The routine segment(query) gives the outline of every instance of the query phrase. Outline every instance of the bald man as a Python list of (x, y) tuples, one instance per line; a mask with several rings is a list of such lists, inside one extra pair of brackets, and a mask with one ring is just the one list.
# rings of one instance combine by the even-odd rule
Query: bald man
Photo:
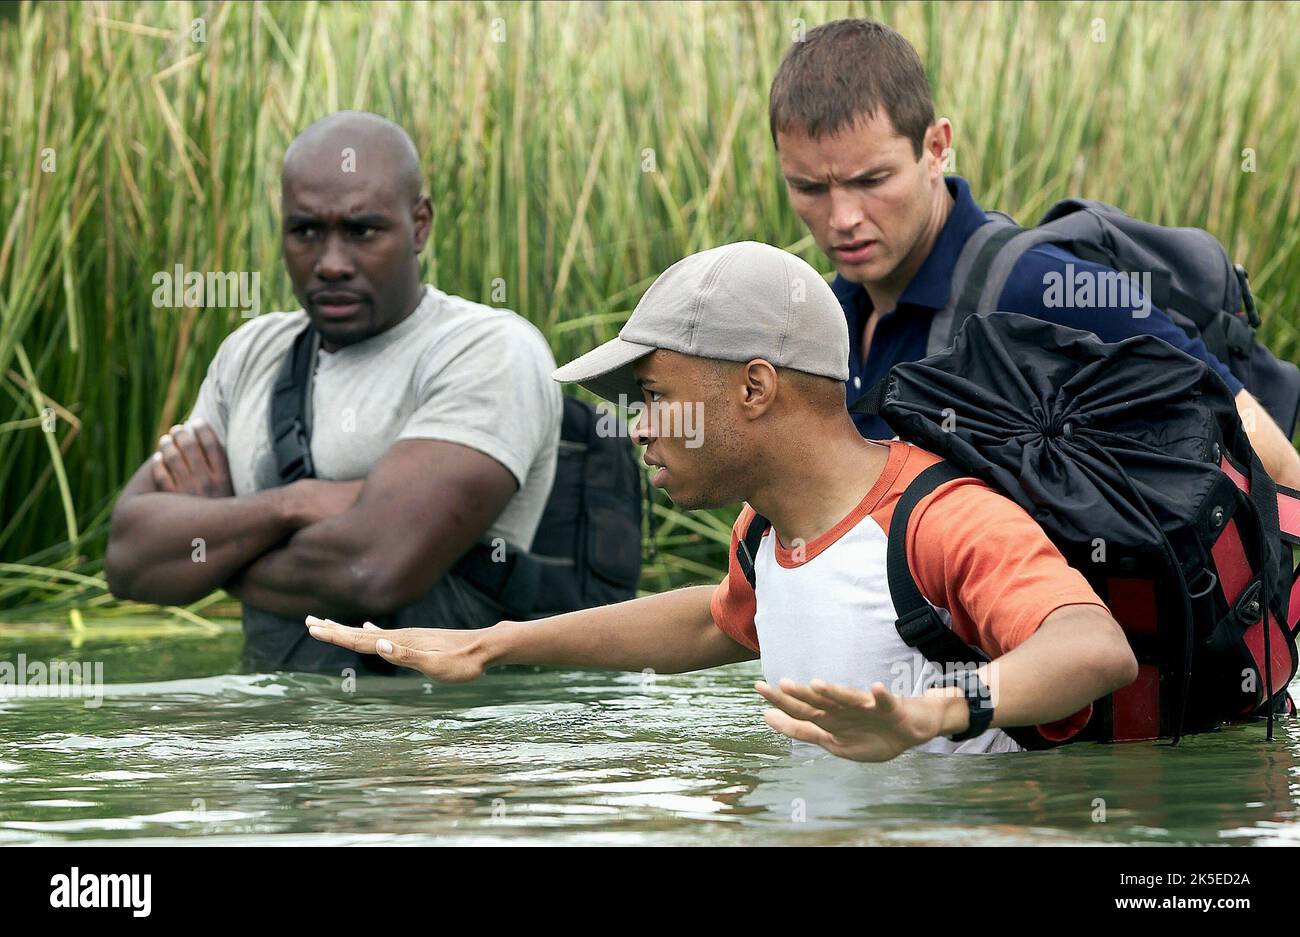
[[(242, 601), (246, 665), (255, 670), (382, 670), (354, 653), (303, 639), (302, 616), (325, 608), (346, 621), (380, 620), (393, 627), (483, 628), (502, 618), (502, 608), (452, 570), (475, 544), (529, 548), (555, 474), (562, 397), (549, 376), (556, 365), (540, 332), (512, 311), (479, 305), (421, 284), (418, 263), (433, 221), (431, 203), (422, 192), (419, 154), (403, 129), (376, 114), (340, 111), (306, 128), (285, 151), (281, 192), (283, 255), (301, 310), (261, 315), (229, 334), (210, 364), (190, 419), (170, 430), (125, 488), (114, 511), (105, 570), (114, 595), (162, 604), (186, 604), (222, 587)], [(271, 389), (300, 336), (311, 354), (310, 412), (312, 476), (285, 483), (272, 441)]]

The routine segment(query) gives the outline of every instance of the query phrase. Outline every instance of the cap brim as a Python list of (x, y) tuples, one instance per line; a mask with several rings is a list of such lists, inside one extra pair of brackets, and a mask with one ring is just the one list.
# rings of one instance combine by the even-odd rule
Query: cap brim
[(554, 380), (564, 383), (577, 383), (593, 393), (620, 406), (642, 400), (641, 388), (636, 384), (633, 366), (637, 360), (655, 351), (655, 347), (626, 341), (621, 338), (615, 338), (557, 369), (552, 376)]

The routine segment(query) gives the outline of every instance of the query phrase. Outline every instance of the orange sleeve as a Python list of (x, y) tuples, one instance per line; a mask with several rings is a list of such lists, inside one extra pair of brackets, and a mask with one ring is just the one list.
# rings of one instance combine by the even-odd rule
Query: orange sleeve
[(736, 557), (736, 549), (739, 539), (755, 516), (754, 510), (746, 503), (732, 529), (729, 553), (728, 573), (716, 588), (711, 598), (711, 613), (716, 626), (736, 642), (757, 653), (759, 648), (754, 618), (756, 610), (755, 594), (744, 574)]
[[(961, 479), (942, 486), (917, 505), (910, 520), (907, 545), (908, 561), (919, 589), (932, 604), (949, 610), (954, 632), (995, 659), (1027, 640), (1051, 613), (1067, 605), (1089, 604), (1107, 608), (1080, 572), (1072, 568), (1038, 525), (1021, 507), (975, 479)], [(1039, 729), (1046, 737), (1059, 741), (1070, 738), (1084, 727), (1091, 715), (1091, 705), (1070, 717)]]

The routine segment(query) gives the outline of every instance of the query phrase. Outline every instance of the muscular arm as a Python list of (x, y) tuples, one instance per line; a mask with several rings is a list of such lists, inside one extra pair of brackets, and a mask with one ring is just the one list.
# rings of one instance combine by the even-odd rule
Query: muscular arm
[(350, 620), (382, 616), (413, 602), (427, 590), (472, 546), (505, 507), (517, 488), (513, 474), (496, 460), (470, 447), (432, 439), (408, 439), (395, 443), (366, 479), (356, 503), (346, 512), (296, 531), (283, 546), (273, 549), (248, 566), (227, 588), (242, 601), (275, 613), (299, 618), (314, 611)]
[[(1067, 605), (1049, 614), (1035, 633), (1006, 654), (978, 669), (981, 677), (990, 690), (995, 711), (992, 726), (1001, 727), (1043, 725), (1069, 717), (1097, 699), (1131, 683), (1137, 676), (1137, 661), (1119, 625), (1105, 609), (1094, 605)], [(969, 714), (963, 699), (947, 709), (957, 714), (961, 729), (965, 727)], [(931, 691), (945, 696), (958, 691)]]
[(160, 442), (160, 450), (138, 469), (119, 497), (113, 515), (104, 567), (110, 590), (115, 596), (160, 604), (183, 604), (197, 600), (227, 582), (238, 570), (301, 527), (341, 511), (355, 500), (360, 483), (306, 480), (247, 496), (233, 496), (224, 451), (210, 428), (198, 420), (193, 427), (175, 426)]
[(245, 497), (212, 497), (159, 490), (152, 477), (152, 459), (141, 466), (121, 494), (113, 513), (104, 569), (111, 593), (120, 598), (164, 604), (192, 603), (218, 587), (244, 564), (288, 535), (293, 528), (280, 503), (279, 490), (272, 490)]
[(715, 586), (696, 586), (536, 621), (504, 623), (483, 633), (484, 664), (520, 664), (630, 671), (650, 669), (662, 673), (682, 673), (758, 657), (754, 653), (731, 639), (715, 625), (710, 612), (710, 602)]
[(135, 473), (119, 497), (113, 513), (104, 567), (110, 590), (115, 596), (163, 604), (182, 604), (195, 601), (221, 585), (236, 570), (292, 532), (297, 521), (284, 488), (245, 497), (234, 497), (225, 452), (211, 426), (198, 418), (191, 424), (175, 426), (159, 440), (159, 449)]
[[(388, 631), (353, 628), (309, 617), (312, 636), (320, 640), (365, 653), (376, 653), (393, 662), (419, 670), (431, 678), (445, 682), (463, 682), (478, 677), (489, 665), (522, 664), (558, 667), (670, 673), (693, 671), (756, 658), (756, 654), (731, 639), (715, 625), (709, 608), (714, 586), (698, 586), (533, 621), (504, 622), (480, 631), (415, 628)], [(391, 643), (389, 650), (377, 644), (381, 639)]]

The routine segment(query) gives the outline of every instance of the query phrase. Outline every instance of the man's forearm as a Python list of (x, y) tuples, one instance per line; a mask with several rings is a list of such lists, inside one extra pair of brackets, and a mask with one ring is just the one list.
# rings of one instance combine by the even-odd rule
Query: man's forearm
[(268, 551), (256, 558), (225, 585), (228, 592), (242, 602), (273, 613), (292, 618), (302, 618), (308, 614), (322, 615), (353, 623), (385, 614), (387, 610), (370, 607), (363, 601), (359, 602), (354, 578), (336, 562), (316, 562), (290, 543)]
[[(1071, 605), (1055, 610), (1029, 639), (1008, 653), (979, 668), (980, 677), (991, 692), (994, 709), (993, 727), (1011, 727), (1047, 724), (1067, 718), (1099, 698), (1135, 680), (1138, 666), (1119, 626), (1101, 606)], [(964, 698), (935, 702), (945, 710), (947, 719), (960, 717), (957, 725), (946, 721), (942, 735), (965, 727), (968, 718)], [(930, 697), (959, 696), (959, 689), (926, 691)]]
[(214, 498), (166, 492), (136, 494), (119, 505), (114, 513), (105, 564), (110, 590), (119, 597), (164, 604), (181, 604), (195, 601), (220, 586), (249, 561), (285, 539), (295, 529), (293, 520), (282, 506), (279, 488), (247, 496)]
[(387, 539), (367, 530), (363, 511), (328, 518), (298, 530), (286, 543), (255, 558), (226, 588), (239, 599), (257, 607), (289, 617), (301, 618), (310, 612), (353, 622), (379, 617), (413, 602), (435, 582), (447, 564), (431, 557), (422, 572), (429, 574), (415, 589), (409, 583), (395, 584), (387, 574), (391, 561), (385, 559), (379, 546)]
[(1265, 469), (1274, 481), (1287, 487), (1300, 489), (1300, 455), (1268, 413), (1249, 392), (1242, 390), (1235, 398), (1239, 414), (1251, 443)]
[(713, 586), (698, 586), (533, 621), (505, 622), (484, 631), (477, 651), (484, 665), (513, 664), (667, 673), (688, 672), (748, 659), (758, 656), (726, 636), (713, 622), (709, 609)]

